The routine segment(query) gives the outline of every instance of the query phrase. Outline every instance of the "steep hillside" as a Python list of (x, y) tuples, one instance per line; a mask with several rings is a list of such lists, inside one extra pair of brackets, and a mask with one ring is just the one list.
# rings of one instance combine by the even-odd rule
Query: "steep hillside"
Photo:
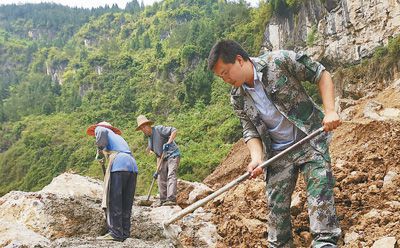
[(13, 35), (18, 36), (19, 38), (37, 42), (39, 46), (42, 45), (48, 45), (63, 46), (80, 28), (84, 24), (88, 22), (91, 17), (96, 17), (108, 12), (117, 12), (122, 10), (115, 6), (111, 9), (108, 7), (101, 7), (92, 9), (92, 10), (80, 8), (72, 8), (52, 3), (42, 3), (38, 4), (24, 4), (0, 5), (0, 27)]
[[(100, 8), (90, 10), (84, 9), (71, 8), (59, 5), (46, 3), (41, 4), (9, 5), (1, 5), (0, 8), (0, 111), (0, 123), (9, 120), (14, 120), (16, 116), (27, 115), (27, 113), (11, 113), (16, 109), (8, 110), (9, 106), (5, 106), (6, 110), (4, 110), (3, 104), (8, 105), (16, 104), (2, 101), (14, 94), (20, 94), (22, 98), (29, 98), (24, 91), (22, 95), (19, 89), (15, 89), (16, 85), (29, 82), (34, 75), (27, 69), (32, 66), (35, 67), (37, 63), (37, 52), (44, 47), (49, 47), (54, 46), (61, 47), (65, 45), (85, 23), (87, 23), (91, 17), (96, 17), (107, 12), (123, 11), (117, 8), (112, 10)], [(52, 112), (56, 110), (48, 107), (46, 111), (31, 111), (30, 114), (45, 113)], [(55, 105), (55, 101), (46, 104), (48, 106)], [(32, 105), (37, 105), (44, 106), (42, 104), (34, 103)]]
[[(262, 41), (262, 35), (270, 8), (268, 4), (261, 4), (259, 8), (251, 8), (243, 3), (228, 2), (213, 0), (196, 1), (186, 0), (168, 0), (143, 8), (135, 5), (133, 0), (128, 9), (117, 11), (114, 7), (100, 11), (100, 16), (94, 9), (90, 13), (94, 14), (86, 23), (82, 16), (85, 10), (73, 10), (64, 12), (74, 17), (81, 27), (67, 35), (65, 42), (59, 45), (44, 44), (32, 38), (26, 38), (26, 45), (23, 33), (29, 31), (31, 19), (34, 27), (46, 27), (36, 13), (30, 13), (28, 7), (8, 6), (2, 23), (10, 24), (5, 34), (11, 34), (3, 44), (9, 56), (1, 56), (0, 65), (9, 65), (9, 71), (18, 70), (18, 80), (9, 79), (5, 85), (0, 78), (0, 89), (6, 93), (0, 104), (0, 174), (5, 177), (0, 182), (0, 195), (14, 189), (28, 190), (38, 189), (49, 183), (51, 179), (64, 171), (70, 171), (101, 178), (101, 169), (93, 160), (95, 151), (92, 138), (85, 136), (85, 128), (91, 124), (105, 120), (120, 128), (131, 147), (138, 162), (140, 171), (138, 192), (144, 193), (149, 185), (155, 165), (154, 158), (144, 153), (146, 142), (142, 134), (134, 131), (136, 116), (143, 114), (160, 124), (176, 126), (179, 131), (177, 140), (183, 154), (178, 174), (183, 178), (191, 180), (202, 180), (214, 169), (228, 152), (233, 142), (239, 138), (239, 124), (229, 104), (229, 87), (216, 78), (206, 68), (206, 58), (213, 43), (220, 38), (235, 38), (253, 53), (257, 53)], [(71, 17), (60, 14), (61, 6), (54, 6), (53, 10), (43, 15), (50, 25), (63, 21), (66, 25), (54, 30), (56, 36), (61, 36)], [(19, 50), (8, 49), (20, 40), (24, 46)], [(21, 11), (22, 15), (6, 14), (14, 8)], [(24, 52), (33, 41), (35, 49)], [(22, 61), (17, 56), (13, 51), (21, 53)], [(41, 11), (40, 6), (35, 6), (35, 10)]]

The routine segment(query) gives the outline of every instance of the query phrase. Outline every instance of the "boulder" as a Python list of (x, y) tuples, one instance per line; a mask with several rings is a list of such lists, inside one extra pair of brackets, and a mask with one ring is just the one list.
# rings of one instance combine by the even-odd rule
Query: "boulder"
[(32, 231), (49, 239), (53, 240), (62, 237), (94, 237), (104, 233), (106, 227), (104, 213), (100, 206), (100, 201), (91, 198), (79, 197), (74, 198), (50, 193), (32, 192), (26, 192), (12, 191), (1, 198), (0, 202), (0, 220), (8, 221), (14, 223), (20, 223)]
[(8, 248), (15, 247), (48, 247), (50, 243), (50, 240), (43, 236), (38, 234), (27, 228), (22, 224), (14, 222), (10, 222), (2, 220), (0, 220), (0, 247), (10, 247)]
[(197, 201), (204, 198), (214, 192), (211, 188), (204, 184), (196, 182), (191, 182), (179, 179), (177, 188), (178, 186), (177, 202), (179, 206), (184, 207), (185, 207), (192, 204)]
[(67, 173), (63, 173), (53, 179), (51, 183), (43, 188), (40, 192), (43, 193), (48, 193), (62, 195), (68, 197), (89, 197), (95, 199), (101, 199), (103, 190), (103, 182), (99, 180), (94, 179), (75, 174)]
[[(132, 210), (131, 225), (131, 237), (123, 242), (96, 241), (95, 237), (102, 235), (107, 231), (104, 213), (100, 206), (102, 193), (102, 182), (91, 178), (67, 173), (65, 173), (55, 178), (48, 186), (37, 192), (25, 192), (13, 191), (0, 198), (0, 247), (111, 247), (147, 247), (162, 248), (171, 247), (172, 241), (165, 231), (162, 224), (174, 214), (181, 210), (180, 206), (147, 207), (134, 205)], [(200, 208), (193, 213), (187, 215), (183, 219), (169, 225), (175, 233), (177, 238), (187, 246), (198, 247), (214, 247), (219, 237), (216, 226), (211, 222), (211, 214)], [(185, 195), (184, 204), (190, 204), (213, 191), (210, 188), (200, 183), (193, 183), (180, 180), (180, 184)]]

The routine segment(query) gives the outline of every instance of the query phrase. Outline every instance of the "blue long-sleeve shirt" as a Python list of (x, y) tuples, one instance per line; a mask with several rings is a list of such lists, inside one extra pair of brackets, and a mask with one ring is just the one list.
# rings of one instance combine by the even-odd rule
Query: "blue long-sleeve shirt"
[(96, 144), (100, 149), (104, 149), (110, 151), (115, 151), (119, 152), (115, 158), (112, 165), (111, 172), (122, 171), (128, 171), (138, 173), (138, 169), (136, 161), (131, 152), (129, 146), (125, 140), (119, 135), (115, 133), (110, 129), (101, 126), (97, 126), (95, 130)]

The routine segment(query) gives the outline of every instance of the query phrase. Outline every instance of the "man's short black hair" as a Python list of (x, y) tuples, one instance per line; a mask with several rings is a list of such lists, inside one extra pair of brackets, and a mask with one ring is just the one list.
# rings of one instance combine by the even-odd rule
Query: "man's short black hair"
[(223, 40), (219, 41), (215, 44), (214, 45), (210, 51), (208, 58), (208, 69), (213, 70), (218, 59), (221, 58), (224, 63), (234, 63), (237, 55), (241, 55), (245, 61), (249, 60), (249, 56), (247, 52), (236, 42), (232, 40)]

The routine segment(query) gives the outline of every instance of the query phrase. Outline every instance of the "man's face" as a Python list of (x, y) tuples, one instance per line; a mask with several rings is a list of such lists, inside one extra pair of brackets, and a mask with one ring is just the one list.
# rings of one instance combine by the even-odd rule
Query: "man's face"
[(239, 87), (245, 82), (245, 78), (244, 67), (243, 69), (244, 62), (243, 58), (239, 55), (237, 55), (234, 63), (224, 63), (221, 58), (218, 59), (216, 64), (215, 64), (213, 72), (225, 82), (235, 87)]
[(139, 127), (141, 128), (139, 128), (146, 136), (150, 136), (152, 131), (152, 129), (150, 125), (145, 124)]

